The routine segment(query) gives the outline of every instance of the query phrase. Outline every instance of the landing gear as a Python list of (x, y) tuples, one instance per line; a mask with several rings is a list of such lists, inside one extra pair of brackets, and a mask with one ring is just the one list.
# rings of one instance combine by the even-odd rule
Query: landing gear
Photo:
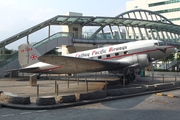
[(124, 80), (124, 76), (121, 76), (120, 79), (121, 85), (122, 83), (122, 86), (125, 81), (125, 85), (127, 85), (131, 82), (130, 78), (131, 80), (130, 76), (126, 75), (125, 76), (125, 80)]
[[(130, 82), (135, 80), (136, 77), (134, 73), (134, 70), (123, 69), (125, 70), (121, 71), (111, 71), (111, 73), (112, 73), (118, 77), (120, 78), (120, 82), (123, 86), (125, 84), (126, 85), (130, 84)], [(122, 74), (123, 72), (123, 76)], [(125, 80), (124, 78), (125, 76)]]
[(40, 79), (40, 74), (41, 76), (40, 72), (38, 75), (37, 73), (37, 79)]
[(125, 75), (125, 81), (124, 80), (124, 75), (120, 77), (120, 81), (123, 86), (123, 83), (124, 81), (126, 86), (127, 85), (131, 83), (130, 82), (135, 80), (135, 75), (132, 73), (130, 74)]
[(129, 73), (131, 81), (134, 81), (136, 77), (135, 74), (131, 73), (130, 75)]

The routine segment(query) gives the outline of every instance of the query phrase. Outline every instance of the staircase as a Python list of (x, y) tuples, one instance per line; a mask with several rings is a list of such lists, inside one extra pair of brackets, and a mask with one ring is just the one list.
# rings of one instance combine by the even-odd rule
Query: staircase
[[(72, 35), (70, 33), (60, 32), (55, 34), (54, 34), (51, 36), (33, 45), (41, 55), (42, 55), (55, 48), (58, 46), (65, 45), (73, 45), (72, 40)], [(16, 69), (20, 68), (20, 66), (18, 60), (18, 52), (16, 52), (13, 54), (5, 60), (0, 62), (0, 77), (3, 77), (8, 74), (7, 70)]]

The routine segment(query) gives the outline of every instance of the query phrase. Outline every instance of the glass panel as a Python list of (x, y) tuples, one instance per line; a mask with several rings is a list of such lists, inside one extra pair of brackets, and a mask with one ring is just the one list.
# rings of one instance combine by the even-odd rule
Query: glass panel
[(116, 19), (106, 19), (105, 21), (106, 23), (110, 23)]
[(93, 21), (99, 23), (105, 20), (105, 18), (97, 18)]
[(65, 17), (58, 17), (56, 21), (63, 21), (67, 19), (68, 17), (69, 16)]
[(73, 22), (77, 20), (79, 18), (70, 18), (69, 17), (68, 22)]

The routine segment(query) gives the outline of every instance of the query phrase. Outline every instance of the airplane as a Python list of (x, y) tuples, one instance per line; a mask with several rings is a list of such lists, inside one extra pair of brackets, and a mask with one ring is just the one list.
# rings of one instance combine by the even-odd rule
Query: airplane
[(59, 74), (74, 74), (78, 73), (89, 72), (108, 71), (116, 75), (120, 78), (122, 84), (124, 80), (126, 85), (135, 79), (135, 71), (140, 70), (144, 68), (149, 66), (152, 62), (163, 58), (168, 56), (176, 51), (176, 49), (174, 46), (166, 45), (163, 41), (157, 40), (140, 40), (142, 41), (137, 41), (120, 44), (94, 49), (78, 52), (60, 56), (56, 55), (43, 55), (41, 56), (39, 52), (30, 44), (26, 43), (22, 44), (18, 47), (18, 57), (20, 65), (23, 68), (17, 69), (21, 72), (32, 73), (39, 73), (39, 75), (44, 73)]

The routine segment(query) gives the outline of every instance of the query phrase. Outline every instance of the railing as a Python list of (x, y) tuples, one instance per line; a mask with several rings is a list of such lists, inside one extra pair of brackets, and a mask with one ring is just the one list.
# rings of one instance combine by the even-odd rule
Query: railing
[(147, 37), (145, 33), (142, 34), (142, 36), (141, 38), (141, 34), (135, 33), (137, 34), (130, 33), (128, 34), (124, 32), (121, 33), (121, 37), (118, 32), (113, 32), (113, 34), (112, 36), (110, 32), (106, 33), (103, 33), (93, 34), (93, 32), (84, 32), (81, 37), (78, 37), (78, 39), (85, 39), (89, 40), (87, 39), (96, 40), (113, 40), (111, 39), (116, 40), (140, 40), (140, 39), (144, 40), (148, 40), (155, 39), (162, 40), (167, 42), (171, 42), (178, 43), (180, 42), (180, 39), (178, 38), (173, 38), (175, 39), (169, 38), (171, 39), (165, 38), (161, 35), (159, 33), (159, 38), (158, 35), (154, 35), (154, 39), (153, 36), (150, 34), (149, 33)]
[(46, 38), (41, 41), (34, 44), (32, 45), (36, 48), (37, 48), (55, 39), (59, 37), (73, 37), (73, 34), (72, 33), (64, 32), (58, 32), (60, 33), (56, 33), (47, 38)]

